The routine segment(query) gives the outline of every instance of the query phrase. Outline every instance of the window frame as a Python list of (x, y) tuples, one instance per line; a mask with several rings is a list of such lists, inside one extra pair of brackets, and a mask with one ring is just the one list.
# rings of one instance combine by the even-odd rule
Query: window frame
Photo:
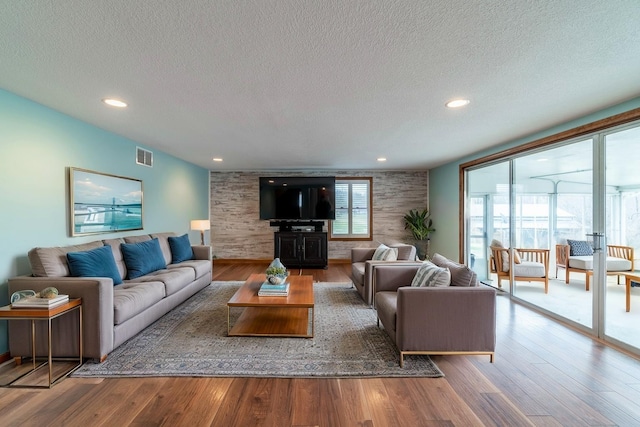
[[(333, 220), (328, 221), (328, 238), (332, 241), (371, 241), (373, 234), (373, 177), (336, 177), (336, 184), (342, 184), (349, 183), (350, 186), (355, 181), (367, 182), (368, 188), (368, 235), (355, 235), (333, 236)], [(352, 215), (352, 208), (349, 207), (349, 226), (351, 229)], [(350, 205), (351, 203), (351, 197), (350, 199)]]

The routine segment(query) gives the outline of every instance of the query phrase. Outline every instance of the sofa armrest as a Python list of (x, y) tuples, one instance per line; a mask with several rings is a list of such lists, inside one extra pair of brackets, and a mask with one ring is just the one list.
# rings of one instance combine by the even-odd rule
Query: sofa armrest
[(398, 289), (396, 331), (396, 344), (401, 351), (494, 351), (496, 340), (496, 290), (486, 286), (477, 287), (450, 287), (442, 288), (420, 287), (403, 287)]
[(207, 260), (211, 261), (212, 259), (211, 248), (209, 245), (192, 245), (192, 249), (194, 254), (194, 259), (199, 260)]
[(407, 262), (387, 262), (383, 265), (378, 265), (373, 270), (373, 281), (375, 284), (375, 292), (388, 291), (395, 291), (401, 287), (410, 285), (421, 263), (415, 262), (411, 263)]
[(375, 252), (376, 248), (351, 248), (351, 263), (362, 262), (369, 260), (371, 260)]
[[(60, 294), (66, 294), (73, 298), (81, 298), (83, 313), (83, 353), (85, 357), (101, 359), (113, 350), (114, 307), (113, 292), (113, 281), (109, 278), (63, 277), (43, 277), (22, 276), (9, 279), (9, 294), (21, 290), (29, 289), (38, 292), (49, 286), (57, 288)], [(10, 350), (13, 356), (24, 356), (30, 354), (29, 334), (26, 321), (9, 321)], [(70, 356), (77, 355), (77, 335), (64, 333), (54, 334), (56, 341), (53, 347), (57, 356)], [(77, 326), (77, 312), (57, 318), (60, 330), (75, 330)], [(46, 337), (46, 333), (37, 332), (38, 337)], [(38, 344), (37, 348), (46, 349), (46, 345)]]

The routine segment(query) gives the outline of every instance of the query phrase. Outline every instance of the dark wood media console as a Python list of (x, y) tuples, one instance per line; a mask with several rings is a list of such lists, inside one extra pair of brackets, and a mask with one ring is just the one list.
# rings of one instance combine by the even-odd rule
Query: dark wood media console
[(288, 268), (327, 268), (328, 264), (327, 233), (320, 231), (279, 231), (274, 233), (274, 257), (279, 259)]

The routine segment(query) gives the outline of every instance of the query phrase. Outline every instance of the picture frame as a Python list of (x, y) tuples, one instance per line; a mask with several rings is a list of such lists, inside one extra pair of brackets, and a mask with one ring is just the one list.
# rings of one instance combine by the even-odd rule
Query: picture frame
[(97, 172), (80, 168), (70, 167), (69, 172), (70, 227), (72, 236), (80, 236), (92, 234), (108, 233), (143, 229), (143, 184), (142, 180)]

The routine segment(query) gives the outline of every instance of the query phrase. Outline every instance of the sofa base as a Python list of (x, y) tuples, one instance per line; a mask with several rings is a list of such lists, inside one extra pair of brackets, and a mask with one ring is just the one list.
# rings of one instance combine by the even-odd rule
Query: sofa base
[(481, 351), (400, 351), (400, 367), (404, 369), (404, 357), (410, 355), (467, 355), (490, 355), (490, 363), (493, 363), (494, 361), (495, 352)]

